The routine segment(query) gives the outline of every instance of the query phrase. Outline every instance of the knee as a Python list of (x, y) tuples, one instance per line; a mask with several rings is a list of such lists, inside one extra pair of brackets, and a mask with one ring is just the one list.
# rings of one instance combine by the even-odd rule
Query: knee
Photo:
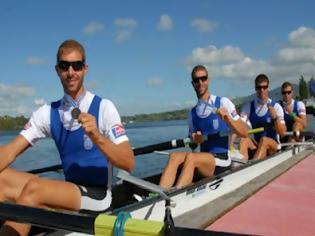
[(185, 159), (184, 166), (188, 166), (192, 167), (193, 166), (194, 168), (195, 164), (195, 160), (194, 155), (193, 153), (189, 153), (189, 155), (188, 153)]
[(40, 197), (41, 188), (40, 179), (37, 177), (33, 178), (24, 186), (24, 187), (18, 199), (17, 198), (17, 203), (19, 204), (31, 206), (39, 206), (40, 202), (39, 199), (40, 201), (39, 195)]
[(185, 158), (185, 155), (181, 155), (180, 153), (171, 153), (169, 157), (169, 159), (168, 164), (173, 166), (177, 166), (181, 164), (181, 162), (182, 164)]

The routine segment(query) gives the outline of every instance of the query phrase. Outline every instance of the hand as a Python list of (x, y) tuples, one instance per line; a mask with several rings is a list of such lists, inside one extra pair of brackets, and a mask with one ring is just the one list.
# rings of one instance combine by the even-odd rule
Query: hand
[(228, 113), (226, 109), (222, 107), (217, 110), (217, 114), (219, 115), (221, 119), (226, 121), (228, 117)]
[(192, 139), (194, 143), (201, 144), (203, 142), (202, 135), (200, 131), (196, 131), (198, 132), (192, 133)]
[(100, 134), (98, 130), (96, 122), (96, 118), (92, 115), (91, 114), (82, 112), (79, 116), (78, 119), (78, 120), (82, 127), (84, 131), (89, 137), (93, 142)]
[(268, 108), (268, 109), (272, 119), (276, 119), (277, 117), (277, 115), (275, 110), (273, 106), (269, 104), (268, 106), (267, 104)]

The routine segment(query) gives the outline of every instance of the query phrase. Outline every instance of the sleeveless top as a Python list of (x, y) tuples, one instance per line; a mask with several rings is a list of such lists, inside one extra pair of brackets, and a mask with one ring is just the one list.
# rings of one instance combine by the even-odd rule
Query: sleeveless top
[[(73, 131), (65, 129), (61, 120), (58, 109), (61, 103), (61, 100), (51, 103), (51, 113), (50, 117), (51, 123), (51, 133), (59, 152), (66, 181), (81, 185), (96, 186), (106, 187), (108, 183), (108, 163), (106, 157), (90, 139), (84, 132), (82, 127)], [(88, 111), (91, 114), (96, 117), (96, 121), (98, 126), (99, 105), (100, 107), (101, 98), (95, 95)]]
[[(200, 152), (208, 152), (216, 154), (223, 153), (228, 153), (228, 138), (229, 128), (227, 124), (216, 114), (212, 112), (206, 117), (202, 118), (197, 115), (196, 109), (197, 105), (192, 109), (191, 113), (193, 125), (196, 131), (200, 131), (204, 135), (210, 135), (207, 141), (203, 142), (200, 147)], [(220, 108), (220, 104), (221, 98), (217, 96), (214, 105), (216, 108)]]

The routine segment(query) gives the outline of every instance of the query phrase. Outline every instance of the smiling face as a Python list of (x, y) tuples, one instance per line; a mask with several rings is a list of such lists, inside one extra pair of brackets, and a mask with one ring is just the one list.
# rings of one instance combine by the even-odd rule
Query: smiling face
[(58, 62), (55, 68), (64, 89), (65, 93), (69, 94), (75, 100), (84, 90), (83, 84), (84, 78), (88, 70), (88, 66), (84, 63), (84, 59), (82, 53), (78, 50), (66, 50), (59, 54)]
[(209, 82), (208, 75), (207, 71), (203, 69), (198, 69), (194, 74), (191, 82), (199, 99), (207, 99), (209, 96), (208, 88)]

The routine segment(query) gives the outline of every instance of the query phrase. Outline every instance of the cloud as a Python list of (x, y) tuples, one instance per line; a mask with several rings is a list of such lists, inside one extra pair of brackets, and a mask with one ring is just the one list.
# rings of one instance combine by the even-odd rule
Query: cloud
[(0, 115), (10, 115), (14, 116), (19, 115), (27, 115), (31, 112), (32, 106), (28, 105), (27, 103), (28, 99), (35, 95), (35, 92), (33, 88), (28, 86), (20, 85), (9, 85), (1, 83), (0, 84)]
[(206, 19), (197, 18), (193, 20), (192, 19), (191, 26), (197, 29), (198, 31), (203, 32), (210, 32), (214, 31), (217, 27), (217, 23), (213, 21), (210, 21)]
[(115, 34), (115, 41), (118, 42), (122, 42), (128, 40), (132, 35), (134, 31), (138, 24), (136, 20), (132, 18), (119, 18), (115, 20), (114, 23), (117, 28)]
[(310, 47), (315, 48), (315, 33), (314, 29), (301, 26), (303, 27), (300, 27), (296, 30), (291, 32), (288, 37), (290, 42), (294, 45), (305, 47)]
[(103, 23), (95, 22), (91, 22), (89, 23), (85, 26), (84, 26), (83, 30), (84, 34), (88, 35), (92, 35), (102, 31), (106, 28), (105, 27)]
[(226, 79), (232, 79), (236, 82), (244, 83), (248, 79), (253, 79), (258, 73), (266, 73), (272, 79), (275, 84), (279, 84), (283, 82), (283, 80), (296, 81), (303, 74), (307, 79), (315, 75), (315, 33), (314, 29), (301, 27), (288, 34), (289, 44), (287, 47), (279, 49), (271, 58), (263, 60), (257, 58), (253, 58), (245, 54), (240, 48), (228, 45), (221, 48), (218, 48), (213, 45), (193, 49), (190, 56), (186, 57), (187, 70), (190, 72), (193, 66), (197, 64), (203, 64), (207, 67), (211, 76), (215, 78)]
[(187, 60), (188, 62), (198, 64), (198, 63), (203, 64), (220, 63), (238, 61), (242, 60), (244, 57), (244, 55), (240, 48), (236, 47), (228, 46), (226, 46), (220, 49), (216, 48), (213, 44), (209, 46), (204, 48), (199, 48), (193, 49), (192, 54)]
[(162, 16), (161, 14), (160, 20), (157, 27), (158, 29), (159, 30), (164, 31), (168, 31), (172, 29), (173, 27), (173, 23), (171, 17), (165, 14), (163, 14)]
[(162, 86), (164, 82), (162, 82), (164, 81), (158, 78), (154, 78), (154, 79), (147, 80), (146, 83), (148, 86), (154, 87), (158, 87)]
[(46, 100), (42, 98), (38, 98), (40, 99), (35, 99), (34, 102), (35, 105), (40, 106), (46, 104), (47, 104)]
[(33, 65), (39, 65), (46, 64), (46, 60), (42, 58), (36, 57), (28, 57), (25, 61), (26, 64)]

